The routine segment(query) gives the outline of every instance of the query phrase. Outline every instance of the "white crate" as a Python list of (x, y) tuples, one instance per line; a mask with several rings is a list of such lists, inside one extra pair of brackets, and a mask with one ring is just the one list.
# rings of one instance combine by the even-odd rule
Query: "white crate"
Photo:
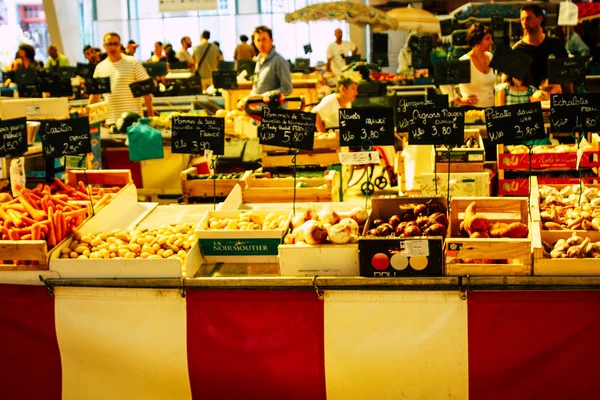
[[(61, 246), (53, 250), (50, 257), (50, 270), (56, 272), (63, 278), (179, 278), (183, 276), (192, 277), (196, 274), (202, 262), (198, 243), (194, 242), (183, 265), (176, 259), (93, 259), (83, 260), (59, 258), (61, 249), (69, 246), (73, 239), (69, 239)], [(164, 224), (190, 222), (197, 223), (208, 209), (212, 209), (213, 205), (197, 205), (161, 206), (156, 203), (138, 203), (135, 185), (131, 185), (123, 193), (108, 204), (82, 225), (79, 230), (82, 235), (103, 232), (109, 232), (115, 229), (129, 229), (137, 227), (146, 228), (157, 228)]]

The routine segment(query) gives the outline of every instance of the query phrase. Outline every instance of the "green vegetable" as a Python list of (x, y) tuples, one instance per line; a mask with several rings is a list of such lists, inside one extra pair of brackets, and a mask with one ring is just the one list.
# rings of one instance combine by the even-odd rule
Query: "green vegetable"
[(296, 188), (309, 188), (309, 185), (305, 182), (298, 182), (296, 186)]

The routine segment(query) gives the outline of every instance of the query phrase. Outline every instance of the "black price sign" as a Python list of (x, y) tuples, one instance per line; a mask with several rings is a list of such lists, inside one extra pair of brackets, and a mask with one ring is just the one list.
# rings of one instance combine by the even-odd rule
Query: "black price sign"
[(586, 59), (583, 57), (575, 57), (571, 58), (548, 58), (548, 74), (549, 84), (558, 84), (577, 83), (584, 82), (586, 78)]
[(26, 119), (24, 116), (23, 118), (19, 118), (0, 121), (0, 157), (4, 157), (8, 156), (17, 157), (22, 155), (27, 152), (28, 147), (27, 138), (27, 124)]
[(129, 85), (132, 93), (135, 98), (141, 97), (145, 95), (149, 95), (153, 94), (155, 90), (155, 86), (154, 81), (151, 77), (149, 79), (132, 83)]
[(237, 71), (212, 71), (213, 80), (213, 84), (216, 89), (233, 89), (237, 88)]
[(544, 125), (543, 116), (540, 102), (535, 102), (531, 103), (519, 104), (499, 107), (493, 107), (485, 109), (485, 116), (487, 132), (490, 141), (497, 144), (520, 144), (528, 140), (541, 139), (546, 136)]
[(553, 132), (571, 132), (575, 127), (580, 126), (587, 131), (599, 132), (600, 128), (600, 93), (589, 93), (587, 94), (555, 94), (551, 95), (551, 124)]
[(93, 78), (93, 76), (96, 66), (96, 64), (91, 64), (77, 63), (76, 72), (77, 75), (84, 78), (88, 79), (89, 78)]
[(225, 129), (225, 122), (224, 118), (197, 116), (176, 116), (172, 118), (172, 153), (191, 154), (197, 154), (201, 153), (205, 150), (212, 150), (215, 155), (224, 155)]
[(494, 55), (490, 63), (490, 67), (522, 81), (529, 71), (533, 58), (521, 52), (512, 50), (510, 47), (497, 43)]
[(416, 108), (426, 106), (432, 106), (441, 108), (448, 107), (448, 95), (421, 95), (417, 96), (409, 96), (403, 97), (399, 96), (395, 96), (393, 100), (395, 124), (399, 132), (407, 132), (412, 119), (412, 111)]
[(410, 145), (439, 145), (443, 144), (450, 145), (461, 145), (464, 141), (464, 110), (456, 108), (421, 107), (421, 108), (412, 110), (412, 117), (409, 129), (409, 135), (408, 140)]
[(42, 139), (43, 158), (59, 158), (63, 156), (74, 155), (81, 155), (91, 152), (91, 138), (88, 117), (54, 121), (49, 121), (41, 124), (40, 135)]
[(86, 93), (89, 94), (102, 94), (111, 92), (111, 86), (109, 77), (105, 77), (101, 78), (92, 78), (86, 79), (85, 83)]
[(471, 79), (470, 60), (452, 60), (444, 61), (446, 60), (433, 63), (434, 69), (434, 80), (436, 85), (458, 84), (463, 83), (470, 83)]
[(314, 135), (316, 128), (316, 114), (303, 112), (280, 109), (275, 109), (264, 107), (262, 110), (262, 120), (258, 131), (260, 144), (270, 145), (305, 150), (312, 150), (314, 145)]
[(394, 145), (394, 117), (392, 108), (354, 108), (350, 109), (339, 109), (340, 131), (340, 146), (359, 147)]

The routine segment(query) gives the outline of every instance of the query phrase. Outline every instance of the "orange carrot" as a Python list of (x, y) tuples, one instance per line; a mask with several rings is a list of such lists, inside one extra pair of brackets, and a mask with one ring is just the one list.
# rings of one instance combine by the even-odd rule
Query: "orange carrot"
[(26, 234), (20, 237), (21, 240), (32, 240), (32, 234)]
[(88, 193), (87, 189), (85, 185), (82, 181), (78, 181), (78, 187), (80, 191), (87, 194)]
[(61, 225), (61, 230), (63, 234), (63, 237), (66, 237), (68, 234), (68, 226), (66, 218), (64, 215), (64, 214), (61, 210), (61, 221), (62, 227)]
[(22, 216), (21, 218), (26, 225), (32, 225), (36, 223), (36, 221), (28, 217)]
[(73, 189), (69, 187), (59, 179), (55, 177), (54, 180), (54, 185), (55, 183), (58, 190), (62, 190), (68, 192), (72, 190), (74, 190)]
[(21, 212), (26, 212), (26, 209), (20, 204), (5, 204), (2, 206), (6, 209), (12, 209)]
[(86, 208), (83, 208), (65, 213), (65, 216), (77, 217), (78, 216), (84, 216), (87, 214), (87, 210)]
[(21, 227), (23, 224), (20, 214), (18, 214), (15, 210), (9, 209), (10, 210), (6, 210), (6, 214), (13, 220), (15, 226), (17, 227)]
[(50, 186), (46, 185), (44, 185), (43, 188), (44, 189), (41, 191), (46, 192), (49, 194), (51, 193), (51, 189)]
[(69, 203), (68, 203), (57, 197), (53, 195), (50, 199), (51, 199), (54, 204), (65, 206), (69, 206)]
[(56, 243), (57, 243), (55, 234), (53, 209), (51, 206), (48, 211), (48, 219), (49, 223), (48, 225), (49, 227), (48, 236), (47, 243), (48, 241), (48, 246), (52, 247), (56, 245)]
[(39, 225), (34, 224), (33, 226), (32, 224), (32, 240), (39, 240), (41, 236), (41, 226)]
[(94, 206), (97, 208), (105, 204), (110, 200), (111, 196), (110, 194), (105, 194)]
[(55, 235), (57, 243), (61, 241), (63, 237), (62, 225), (62, 221), (61, 218), (62, 212), (57, 210), (54, 214), (54, 225)]
[(41, 203), (42, 207), (42, 209), (46, 212), (48, 211), (49, 203), (48, 205), (49, 195), (45, 195), (42, 199)]
[(39, 210), (37, 210), (29, 203), (25, 197), (26, 196), (19, 196), (18, 198), (21, 203), (25, 208), (32, 218), (36, 220), (37, 221), (43, 220), (45, 217), (44, 213)]
[(4, 220), (5, 221), (7, 221), (11, 219), (9, 215), (7, 214), (5, 209), (3, 208), (5, 207), (0, 207), (0, 218)]

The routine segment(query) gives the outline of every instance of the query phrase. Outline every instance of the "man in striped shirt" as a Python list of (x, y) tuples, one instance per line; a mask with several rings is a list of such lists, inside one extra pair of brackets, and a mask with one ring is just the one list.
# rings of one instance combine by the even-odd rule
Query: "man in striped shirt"
[[(94, 78), (110, 77), (111, 93), (105, 95), (109, 106), (109, 116), (107, 120), (107, 124), (112, 124), (125, 112), (134, 112), (143, 117), (142, 103), (140, 98), (134, 98), (129, 85), (132, 83), (149, 79), (149, 75), (139, 61), (135, 58), (121, 53), (121, 41), (120, 37), (117, 33), (111, 32), (104, 35), (104, 47), (107, 53), (108, 57), (103, 61), (98, 64), (94, 72)], [(151, 95), (144, 95), (144, 99), (149, 117), (154, 115)], [(89, 97), (89, 104), (93, 104), (100, 101), (100, 95), (96, 94)]]

